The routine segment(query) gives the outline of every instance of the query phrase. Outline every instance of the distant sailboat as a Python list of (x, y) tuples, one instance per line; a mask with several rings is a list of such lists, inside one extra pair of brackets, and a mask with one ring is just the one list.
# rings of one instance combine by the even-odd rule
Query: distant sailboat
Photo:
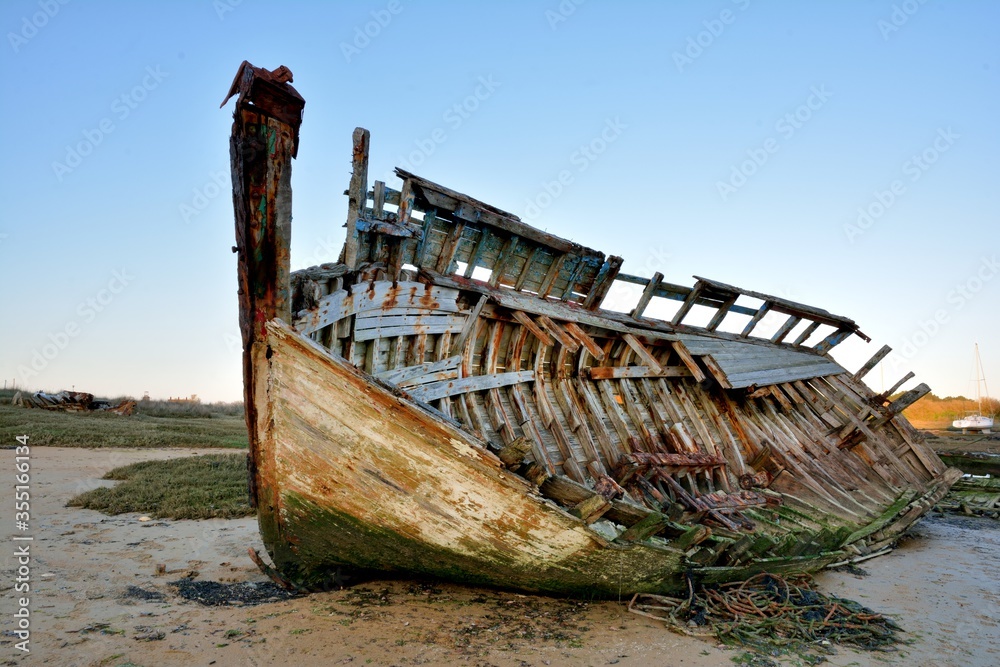
[(975, 346), (975, 359), (974, 363), (976, 376), (976, 387), (977, 413), (968, 415), (961, 419), (953, 421), (953, 427), (962, 429), (964, 432), (968, 430), (979, 430), (985, 433), (989, 433), (995, 423), (992, 416), (983, 415), (981, 386), (984, 390), (986, 381), (978, 349), (978, 343)]

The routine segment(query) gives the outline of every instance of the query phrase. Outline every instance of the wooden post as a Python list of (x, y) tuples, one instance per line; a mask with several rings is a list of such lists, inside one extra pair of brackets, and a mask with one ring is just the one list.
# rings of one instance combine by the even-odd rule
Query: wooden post
[(243, 346), (244, 396), (249, 439), (250, 498), (254, 505), (266, 505), (258, 496), (257, 473), (260, 435), (265, 417), (259, 415), (255, 400), (267, 384), (266, 335), (265, 323), (277, 317), (290, 322), (291, 309), (289, 248), (291, 221), (291, 160), (296, 154), (304, 101), (289, 84), (292, 73), (283, 67), (272, 72), (254, 67), (244, 60), (223, 105), (238, 93), (230, 143), (231, 169), (238, 264), (239, 315)]
[(349, 205), (347, 225), (347, 234), (343, 261), (352, 269), (356, 268), (359, 242), (355, 223), (363, 214), (366, 209), (369, 147), (370, 135), (368, 130), (359, 127), (354, 130), (353, 137), (353, 146), (352, 175), (348, 191), (348, 201)]

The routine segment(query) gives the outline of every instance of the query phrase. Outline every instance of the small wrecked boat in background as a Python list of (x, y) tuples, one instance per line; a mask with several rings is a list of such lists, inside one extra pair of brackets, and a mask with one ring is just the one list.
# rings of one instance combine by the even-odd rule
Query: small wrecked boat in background
[[(851, 334), (866, 338), (853, 321), (827, 311), (703, 278), (688, 287), (622, 273), (622, 260), (528, 226), (516, 216), (400, 169), (398, 190), (367, 179), (369, 132), (355, 129), (345, 245), (338, 261), (290, 273), (291, 170), (304, 105), (285, 67), (271, 72), (243, 63), (229, 93), (237, 97), (231, 144), (251, 494), (276, 577), (302, 590), (327, 586), (342, 568), (416, 574), (541, 592), (602, 596), (682, 590), (688, 576), (707, 582), (744, 579), (758, 571), (813, 571), (830, 563), (880, 553), (942, 497), (961, 472), (947, 468), (899, 413), (929, 390), (924, 384), (888, 401), (909, 375), (887, 392), (875, 394), (861, 380), (889, 350), (886, 346), (853, 375), (831, 359), (828, 351)], [(643, 286), (641, 298), (629, 314), (600, 307), (615, 280)], [(680, 303), (669, 322), (644, 315), (653, 299)], [(753, 334), (768, 312), (787, 319), (767, 338)], [(719, 330), (729, 314), (749, 318), (740, 333)], [(684, 321), (696, 306), (713, 313), (704, 327)]]

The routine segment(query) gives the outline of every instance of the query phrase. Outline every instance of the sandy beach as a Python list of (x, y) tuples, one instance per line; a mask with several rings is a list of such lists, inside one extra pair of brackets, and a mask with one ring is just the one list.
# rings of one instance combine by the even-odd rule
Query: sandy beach
[[(15, 649), (14, 542), (8, 538), (2, 559), (0, 664), (77, 666), (156, 665), (434, 665), (459, 664), (522, 667), (530, 665), (729, 665), (743, 652), (672, 632), (658, 622), (626, 612), (625, 602), (567, 600), (424, 581), (373, 581), (340, 590), (249, 606), (209, 606), (183, 598), (171, 583), (188, 577), (198, 582), (251, 583), (242, 590), (263, 590), (269, 583), (247, 556), (247, 547), (263, 550), (254, 519), (193, 521), (144, 520), (138, 513), (110, 517), (95, 511), (64, 507), (71, 496), (107, 482), (98, 479), (111, 468), (146, 459), (186, 456), (218, 450), (127, 450), (32, 447), (31, 654)], [(1000, 651), (1000, 524), (989, 520), (933, 515), (925, 519), (891, 554), (860, 564), (869, 576), (840, 572), (823, 572), (817, 579), (826, 592), (856, 600), (897, 620), (910, 643), (891, 653), (859, 653), (839, 646), (830, 665), (910, 665), (944, 667), (993, 666)], [(7, 464), (13, 467), (13, 450), (2, 451)], [(782, 664), (796, 664), (795, 658), (782, 658)]]

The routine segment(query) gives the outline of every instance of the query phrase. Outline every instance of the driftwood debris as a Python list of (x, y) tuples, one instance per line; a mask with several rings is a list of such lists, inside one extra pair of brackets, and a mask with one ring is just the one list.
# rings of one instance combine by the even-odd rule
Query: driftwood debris
[(116, 404), (105, 401), (96, 401), (93, 394), (83, 392), (65, 391), (52, 394), (39, 391), (32, 394), (18, 391), (12, 399), (12, 405), (21, 407), (72, 412), (91, 412), (98, 411), (127, 416), (132, 415), (136, 407), (136, 401), (129, 399), (124, 399)]

